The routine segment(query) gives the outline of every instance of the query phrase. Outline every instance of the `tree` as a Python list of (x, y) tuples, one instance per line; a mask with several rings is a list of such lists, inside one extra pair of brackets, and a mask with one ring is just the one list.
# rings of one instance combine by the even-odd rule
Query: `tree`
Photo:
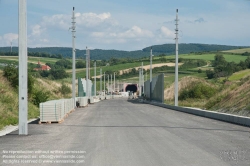
[[(19, 75), (17, 65), (15, 63), (11, 63), (4, 67), (3, 71), (4, 73), (4, 77), (6, 77), (11, 84), (12, 87), (17, 88), (18, 88), (19, 82)], [(33, 90), (34, 80), (32, 76), (30, 75), (32, 74), (28, 74), (28, 94), (31, 94)]]
[(240, 66), (244, 71), (247, 67), (247, 66), (246, 62), (240, 61), (241, 62), (237, 65)]
[(76, 64), (76, 68), (85, 68), (86, 67), (86, 63), (85, 65), (84, 61), (80, 60), (82, 61), (77, 61)]
[(209, 80), (210, 79), (211, 79), (215, 77), (215, 72), (211, 70), (206, 70), (206, 74)]
[(111, 59), (110, 57), (109, 63), (111, 66), (114, 65), (118, 64), (119, 60), (119, 59), (112, 57)]
[(250, 68), (250, 56), (248, 56), (248, 57), (245, 61), (246, 66), (249, 68)]
[(222, 65), (223, 66), (227, 63), (223, 55), (219, 54), (216, 54), (214, 58), (213, 65), (212, 63), (213, 67), (217, 67), (218, 65)]
[(69, 60), (65, 59), (62, 59), (58, 61), (54, 64), (60, 66), (66, 69), (68, 69), (72, 68), (72, 64)]
[(162, 62), (167, 62), (167, 59), (165, 57), (161, 57), (158, 59)]
[(65, 70), (61, 69), (52, 69), (51, 68), (50, 73), (53, 77), (55, 79), (61, 79), (69, 77), (68, 76), (68, 75)]

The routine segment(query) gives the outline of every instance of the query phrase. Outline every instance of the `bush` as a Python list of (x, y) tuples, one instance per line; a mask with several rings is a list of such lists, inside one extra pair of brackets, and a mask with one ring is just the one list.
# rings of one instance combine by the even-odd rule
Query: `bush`
[(207, 99), (211, 97), (215, 94), (216, 90), (215, 88), (209, 86), (202, 83), (198, 83), (194, 85), (191, 88), (182, 90), (179, 97), (180, 100), (185, 100), (189, 98), (202, 99), (207, 98)]
[(40, 90), (36, 91), (33, 93), (33, 98), (32, 100), (33, 104), (37, 106), (38, 108), (39, 106), (39, 104), (45, 102), (49, 99), (50, 93), (51, 92)]
[(215, 77), (215, 72), (211, 70), (206, 70), (206, 74), (208, 79), (211, 79)]
[(72, 68), (72, 64), (69, 60), (65, 59), (62, 59), (58, 61), (54, 64), (60, 66), (66, 69), (71, 69)]
[[(12, 87), (14, 88), (18, 88), (19, 84), (19, 72), (16, 64), (12, 63), (4, 67), (3, 71), (4, 73), (4, 77), (6, 77), (11, 84)], [(27, 86), (28, 90), (28, 94), (31, 94), (33, 90), (34, 80), (32, 76), (30, 75), (32, 74), (28, 74), (28, 88)]]
[(54, 79), (61, 79), (69, 77), (68, 76), (68, 75), (64, 69), (54, 69), (56, 70), (52, 69), (53, 70), (50, 70), (51, 77), (52, 75)]
[(59, 91), (62, 95), (66, 95), (70, 93), (71, 93), (71, 88), (69, 87), (64, 83), (63, 82), (60, 88), (59, 87)]
[(4, 74), (3, 73), (4, 77), (5, 77), (9, 80), (7, 81), (10, 81), (12, 87), (17, 88), (19, 84), (18, 77), (18, 71), (17, 64), (7, 64), (9, 65), (5, 66), (3, 70)]
[(87, 65), (83, 62), (85, 61), (77, 61), (76, 64), (76, 68), (85, 68), (86, 66)]

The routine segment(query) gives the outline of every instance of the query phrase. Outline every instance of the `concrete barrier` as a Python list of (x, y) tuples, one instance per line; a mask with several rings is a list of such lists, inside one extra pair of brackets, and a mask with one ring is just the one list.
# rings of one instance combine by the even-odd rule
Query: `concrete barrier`
[(94, 104), (95, 102), (94, 101), (94, 97), (91, 97), (89, 98), (90, 104)]
[(204, 117), (213, 119), (227, 122), (241, 125), (245, 126), (249, 126), (250, 128), (250, 118), (248, 117), (240, 116), (229, 114), (216, 112), (212, 111), (197, 109), (183, 107), (179, 107), (170, 105), (167, 105), (162, 103), (152, 102), (144, 101), (144, 103), (151, 104), (153, 105), (162, 107), (167, 108), (169, 109), (178, 111), (187, 113)]
[(102, 95), (100, 96), (99, 97), (100, 100), (105, 100), (105, 96)]
[(80, 108), (81, 107), (84, 107), (88, 105), (88, 98), (86, 97), (78, 97), (77, 99), (79, 103)]
[(53, 100), (42, 103), (39, 104), (40, 112), (40, 119), (39, 123), (46, 122), (50, 122), (48, 123), (55, 122), (59, 122), (63, 121), (63, 120), (67, 114), (74, 110), (74, 103), (73, 99), (62, 99), (58, 100)]

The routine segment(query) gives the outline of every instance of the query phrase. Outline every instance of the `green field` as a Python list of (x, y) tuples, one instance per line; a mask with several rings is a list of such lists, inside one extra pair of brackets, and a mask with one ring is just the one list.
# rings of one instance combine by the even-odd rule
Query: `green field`
[(250, 69), (245, 69), (247, 70), (240, 71), (235, 73), (229, 77), (229, 81), (237, 81), (244, 77), (249, 76), (250, 74)]
[(250, 48), (244, 48), (240, 49), (237, 49), (233, 50), (223, 51), (221, 52), (230, 53), (234, 53), (241, 54), (247, 52), (249, 52), (250, 54)]
[[(124, 70), (129, 68), (133, 68), (141, 66), (141, 62), (136, 62), (132, 63), (129, 63), (116, 65), (110, 66), (103, 66), (101, 67), (102, 69), (103, 74), (106, 71), (112, 71), (117, 72), (121, 70)], [(86, 72), (85, 68), (83, 69), (76, 69), (76, 76), (79, 77), (85, 77)], [(96, 75), (100, 75), (100, 67), (98, 67), (96, 69), (97, 71)], [(94, 74), (94, 68), (92, 67), (90, 72), (92, 77)], [(66, 71), (68, 72), (66, 73), (71, 73), (72, 71), (72, 69), (70, 69)], [(144, 62), (144, 65), (149, 65), (149, 62)]]
[[(188, 59), (200, 59), (208, 61), (214, 60), (214, 58), (215, 54), (204, 54), (200, 55), (190, 54), (182, 54), (184, 55), (179, 55), (179, 58)], [(247, 60), (247, 56), (235, 55), (227, 54), (223, 54), (224, 58), (225, 56), (226, 61), (231, 62), (239, 63), (241, 61), (245, 61), (246, 58)], [(167, 59), (175, 59), (175, 56), (166, 56)]]
[[(47, 63), (54, 63), (60, 59), (52, 58), (36, 57), (28, 57), (28, 62), (31, 63), (38, 63), (39, 59), (40, 61), (40, 62), (44, 64)], [(10, 61), (18, 61), (18, 56), (0, 56), (0, 61), (3, 60), (12, 62)]]

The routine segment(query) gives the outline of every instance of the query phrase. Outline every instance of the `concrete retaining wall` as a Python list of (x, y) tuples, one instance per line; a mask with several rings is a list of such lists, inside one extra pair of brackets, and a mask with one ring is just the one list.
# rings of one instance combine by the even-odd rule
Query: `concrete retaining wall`
[(162, 107), (167, 108), (169, 109), (178, 111), (187, 113), (204, 117), (213, 119), (227, 122), (241, 125), (248, 126), (250, 127), (250, 118), (248, 117), (240, 116), (229, 114), (216, 112), (204, 110), (192, 109), (193, 108), (178, 107), (170, 105), (162, 104), (163, 103), (150, 102), (144, 101), (144, 103), (151, 104), (153, 105)]

